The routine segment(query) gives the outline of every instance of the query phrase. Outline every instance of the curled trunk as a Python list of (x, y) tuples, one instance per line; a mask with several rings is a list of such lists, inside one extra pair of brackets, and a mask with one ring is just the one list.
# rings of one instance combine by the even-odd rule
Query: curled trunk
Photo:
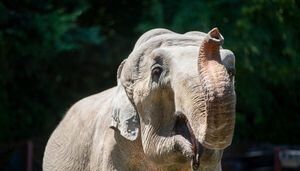
[[(217, 28), (215, 28), (209, 32), (205, 38), (200, 48), (198, 63), (198, 68), (200, 79), (202, 85), (202, 90), (203, 94), (201, 95), (205, 102), (205, 111), (200, 112), (200, 116), (193, 116), (193, 118), (198, 118), (193, 121), (191, 120), (193, 129), (195, 130), (197, 139), (201, 142), (204, 147), (211, 149), (223, 149), (230, 145), (232, 140), (233, 133), (235, 121), (235, 95), (233, 83), (225, 67), (221, 62), (220, 51), (220, 47), (224, 40), (222, 36), (219, 32)], [(199, 112), (194, 112), (194, 115), (199, 115)], [(199, 124), (204, 125), (199, 128)]]

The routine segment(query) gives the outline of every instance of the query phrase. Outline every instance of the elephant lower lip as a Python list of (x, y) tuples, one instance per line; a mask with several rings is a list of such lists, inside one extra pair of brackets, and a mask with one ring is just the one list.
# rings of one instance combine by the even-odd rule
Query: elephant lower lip
[(181, 112), (176, 112), (177, 119), (175, 124), (174, 129), (175, 133), (181, 135), (188, 140), (189, 140), (192, 145), (192, 149), (194, 153), (194, 154), (192, 158), (192, 166), (193, 170), (197, 170), (200, 164), (200, 154), (202, 149), (200, 148), (200, 144), (197, 139), (196, 139), (192, 129), (185, 115)]

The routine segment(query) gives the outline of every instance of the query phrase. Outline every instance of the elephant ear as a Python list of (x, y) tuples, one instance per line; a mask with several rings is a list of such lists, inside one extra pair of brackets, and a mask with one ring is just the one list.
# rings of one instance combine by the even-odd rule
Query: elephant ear
[(136, 111), (132, 103), (128, 97), (126, 93), (125, 89), (120, 80), (120, 76), (125, 62), (125, 59), (120, 65), (118, 69), (117, 76), (118, 84), (113, 98), (112, 105), (112, 121), (110, 127), (116, 130), (119, 130), (121, 135), (127, 139), (132, 141), (136, 139), (138, 135), (139, 129), (139, 125), (138, 116)]

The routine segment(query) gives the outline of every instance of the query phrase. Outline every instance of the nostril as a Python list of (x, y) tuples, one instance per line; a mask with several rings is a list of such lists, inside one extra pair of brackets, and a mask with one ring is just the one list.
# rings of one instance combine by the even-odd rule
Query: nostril
[(222, 35), (220, 33), (218, 29), (219, 28), (213, 28), (212, 30), (208, 32), (207, 39), (210, 43), (208, 44), (213, 44), (219, 46), (223, 44), (224, 39)]
[(221, 38), (220, 35), (218, 28), (215, 28), (210, 31), (212, 32), (209, 32), (209, 34), (212, 38), (216, 39), (220, 39)]

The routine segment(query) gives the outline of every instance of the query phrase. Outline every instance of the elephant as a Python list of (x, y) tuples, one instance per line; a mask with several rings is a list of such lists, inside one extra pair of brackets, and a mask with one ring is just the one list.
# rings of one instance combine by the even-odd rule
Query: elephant
[(117, 86), (80, 100), (71, 107), (50, 137), (46, 146), (43, 159), (43, 171), (100, 171), (117, 170), (121, 171), (148, 170), (184, 170), (221, 171), (221, 161), (224, 149), (231, 145), (235, 124), (235, 115), (236, 97), (234, 84), (235, 70), (235, 57), (232, 51), (222, 48), (224, 40), (218, 28), (214, 28), (207, 33), (196, 31), (192, 31), (182, 34), (176, 33), (167, 29), (157, 28), (146, 32), (138, 39), (131, 53), (119, 66), (116, 76)]

